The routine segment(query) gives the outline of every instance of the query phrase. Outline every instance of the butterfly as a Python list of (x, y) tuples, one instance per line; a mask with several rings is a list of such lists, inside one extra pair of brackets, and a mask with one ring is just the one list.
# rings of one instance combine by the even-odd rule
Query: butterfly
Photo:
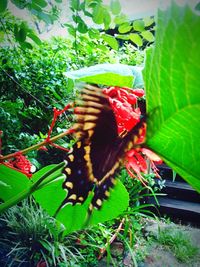
[(63, 184), (63, 189), (67, 191), (67, 195), (61, 204), (59, 209), (68, 204), (74, 205), (83, 204), (88, 197), (89, 193), (93, 191), (93, 195), (89, 209), (90, 213), (95, 208), (100, 209), (104, 201), (109, 198), (111, 188), (115, 187), (116, 181), (115, 177), (117, 171), (121, 165), (125, 152), (132, 148), (136, 138), (137, 138), (141, 125), (140, 123), (130, 131), (119, 136), (115, 115), (112, 109), (107, 96), (103, 93), (101, 89), (95, 86), (87, 85), (82, 89), (80, 99), (77, 106), (74, 110), (76, 118), (76, 122), (73, 127), (75, 138), (77, 141), (67, 156), (67, 165), (63, 171), (66, 174), (66, 178)]

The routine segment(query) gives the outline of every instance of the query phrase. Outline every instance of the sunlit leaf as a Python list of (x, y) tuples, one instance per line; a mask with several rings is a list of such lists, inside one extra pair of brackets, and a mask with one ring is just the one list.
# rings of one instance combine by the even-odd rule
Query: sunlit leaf
[[(141, 77), (141, 69), (139, 70), (134, 67), (122, 64), (101, 64), (97, 65), (80, 69), (81, 70), (72, 71), (64, 73), (64, 75), (71, 79), (76, 80), (78, 80), (90, 83), (106, 85), (113, 86), (124, 86), (131, 87), (134, 85), (134, 81), (136, 77), (136, 76)], [(133, 73), (135, 69), (135, 76)]]
[(119, 46), (119, 45), (116, 39), (114, 39), (116, 38), (112, 36), (107, 34), (103, 34), (102, 37), (103, 39), (112, 49), (117, 50), (118, 50)]
[(132, 34), (129, 34), (129, 39), (138, 46), (142, 46), (143, 42), (142, 39), (139, 34), (134, 33), (130, 33)]
[[(89, 195), (87, 199), (83, 205), (77, 205), (73, 206), (69, 204), (63, 207), (58, 213), (56, 217), (66, 228), (66, 232), (67, 234), (71, 232), (85, 228), (87, 226), (112, 219), (119, 215), (126, 209), (128, 205), (129, 199), (128, 193), (122, 183), (119, 180), (117, 184), (110, 192), (110, 196), (108, 200), (104, 201), (102, 207), (99, 211), (95, 210), (94, 211), (91, 217), (86, 224), (88, 212), (88, 208), (92, 198), (93, 194)], [(68, 193), (62, 188), (62, 184), (65, 178), (61, 176), (56, 179), (39, 190), (34, 193), (34, 196), (36, 200), (52, 217), (56, 212), (65, 198)], [(52, 165), (44, 168), (40, 171), (33, 178), (34, 181), (37, 181), (46, 171), (51, 169)]]
[(92, 16), (93, 21), (97, 24), (102, 24), (104, 20), (104, 8), (100, 5), (99, 4), (95, 6), (93, 12), (93, 18)]
[(149, 31), (145, 31), (141, 32), (142, 37), (148, 41), (151, 42), (155, 41), (153, 40), (155, 39), (153, 34)]
[(110, 14), (107, 9), (104, 9), (104, 19), (103, 17), (104, 26), (105, 30), (109, 29), (111, 21), (111, 17)]
[(147, 99), (148, 125), (147, 130), (147, 145), (159, 155), (163, 158), (166, 163), (170, 166), (196, 189), (200, 192), (200, 144), (199, 140), (200, 132), (200, 125), (199, 121), (200, 115), (200, 81), (199, 77), (200, 69), (200, 36), (199, 31), (200, 17), (187, 7), (180, 7), (174, 3), (171, 7), (165, 11), (159, 11), (158, 14), (155, 47), (148, 51), (144, 73), (144, 77)]
[(135, 20), (133, 23), (133, 27), (135, 31), (139, 31), (140, 32), (144, 30), (144, 25), (145, 27), (144, 22), (143, 20)]
[(71, 6), (74, 10), (79, 10), (80, 8), (80, 0), (70, 0)]
[(124, 40), (129, 40), (129, 34), (119, 34), (115, 35), (116, 38)]
[(87, 26), (84, 21), (82, 21), (78, 23), (78, 25), (77, 30), (81, 33), (86, 33), (88, 29)]
[(132, 26), (129, 26), (131, 25), (127, 22), (122, 24), (121, 24), (118, 29), (119, 33), (125, 33), (129, 32), (132, 28)]
[(89, 29), (88, 33), (90, 38), (94, 39), (95, 38), (99, 38), (100, 37), (100, 33), (99, 30), (91, 28), (92, 29)]
[(123, 23), (128, 22), (128, 18), (125, 14), (121, 14), (119, 15), (114, 18), (114, 22), (118, 25), (122, 24)]
[(0, 164), (0, 199), (4, 201), (7, 201), (13, 197), (20, 193), (26, 189), (30, 187), (31, 183), (27, 176), (2, 164)]
[(28, 37), (32, 39), (37, 45), (41, 45), (42, 43), (42, 42), (38, 36), (32, 33), (28, 33)]
[(145, 27), (149, 27), (150, 26), (154, 23), (154, 19), (150, 17), (147, 17), (143, 19)]
[(111, 10), (114, 15), (118, 15), (119, 14), (121, 10), (121, 6), (119, 2), (119, 0), (111, 0), (111, 2), (110, 6)]

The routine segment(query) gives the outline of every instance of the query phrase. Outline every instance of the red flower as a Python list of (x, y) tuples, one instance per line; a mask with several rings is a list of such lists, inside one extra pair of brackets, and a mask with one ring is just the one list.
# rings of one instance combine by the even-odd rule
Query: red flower
[(29, 160), (23, 155), (19, 152), (17, 153), (16, 154), (14, 160), (11, 160), (5, 163), (4, 164), (10, 167), (23, 173), (28, 177), (30, 178), (32, 175), (32, 168), (33, 166)]
[[(118, 133), (119, 135), (125, 131), (130, 131), (134, 127), (135, 127), (140, 120), (141, 112), (137, 106), (137, 102), (138, 98), (144, 96), (144, 89), (133, 89), (125, 87), (122, 88), (118, 87), (111, 87), (109, 88), (104, 88), (103, 91), (109, 97), (109, 101), (113, 110), (115, 114), (118, 127)], [(152, 169), (158, 178), (157, 168), (154, 163), (155, 162), (158, 164), (162, 162), (162, 161), (156, 154), (149, 150), (140, 146), (145, 142), (146, 132), (146, 124), (143, 124), (140, 130), (140, 134), (139, 134), (138, 138), (133, 145), (133, 147), (137, 145), (137, 147), (130, 150), (126, 153), (125, 160), (125, 166), (128, 172), (131, 177), (136, 177), (145, 185), (144, 179), (141, 173), (147, 174), (148, 172), (147, 159), (149, 159)]]
[[(137, 100), (138, 96), (133, 89), (129, 88), (111, 87), (109, 88), (104, 88), (103, 91), (109, 97), (109, 101), (114, 112), (116, 117), (116, 119), (118, 126), (118, 130), (119, 136), (122, 132), (126, 131), (130, 131), (140, 120), (140, 117), (141, 113), (139, 108), (137, 106), (136, 108)], [(144, 92), (141, 88), (137, 90), (141, 90), (140, 95), (144, 94)]]

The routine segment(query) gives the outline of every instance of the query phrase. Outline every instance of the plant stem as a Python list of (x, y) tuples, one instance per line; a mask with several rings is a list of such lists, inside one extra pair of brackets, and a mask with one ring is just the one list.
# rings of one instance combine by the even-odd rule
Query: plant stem
[[(21, 154), (25, 154), (33, 150), (37, 150), (37, 149), (50, 143), (52, 143), (61, 138), (67, 135), (72, 133), (73, 131), (73, 129), (69, 129), (69, 130), (65, 132), (55, 136), (49, 139), (50, 140), (45, 140), (37, 144), (31, 146), (20, 151)], [(5, 161), (3, 160), (7, 160), (16, 156), (16, 153), (19, 153), (17, 152), (13, 153), (12, 153), (5, 156), (1, 156), (0, 154), (0, 162)]]
[[(67, 164), (64, 162), (60, 162), (62, 163), (57, 164), (54, 168), (47, 172), (38, 180), (34, 183), (28, 188), (21, 192), (4, 203), (0, 204), (0, 214), (2, 213), (9, 208), (13, 206), (30, 195), (39, 188), (40, 184), (48, 177), (53, 173), (57, 171), (58, 169), (62, 168)], [(47, 182), (50, 182), (56, 178), (58, 177), (53, 177)]]
[(123, 218), (119, 225), (114, 234), (106, 244), (104, 248), (102, 249), (101, 250), (99, 255), (98, 256), (98, 260), (100, 260), (103, 256), (105, 253), (108, 246), (110, 246), (117, 237), (117, 236), (122, 229), (123, 223), (124, 225), (125, 218)]

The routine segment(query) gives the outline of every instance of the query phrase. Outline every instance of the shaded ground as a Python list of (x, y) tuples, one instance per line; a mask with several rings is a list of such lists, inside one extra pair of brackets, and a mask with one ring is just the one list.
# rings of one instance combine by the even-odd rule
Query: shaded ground
[[(111, 254), (114, 255), (113, 259), (113, 263), (107, 264), (106, 261), (106, 256), (101, 260), (98, 267), (114, 266), (117, 267), (135, 267), (133, 266), (142, 267), (200, 267), (200, 229), (189, 226), (184, 226), (179, 224), (169, 223), (169, 224), (154, 220), (147, 220), (143, 230), (143, 237), (141, 237), (142, 241), (138, 239), (138, 243), (135, 247), (136, 251), (131, 256), (131, 252), (124, 253), (124, 249), (120, 242), (114, 242), (111, 247)], [(119, 256), (120, 252), (124, 260), (120, 261), (114, 256)], [(138, 252), (140, 254), (139, 258), (143, 258), (142, 262), (138, 262)]]
[[(173, 231), (177, 233), (177, 232), (181, 232), (185, 236), (188, 241), (188, 244), (191, 244), (197, 251), (194, 256), (189, 259), (185, 262), (180, 262), (175, 255), (175, 251), (174, 249), (159, 243), (156, 241), (153, 242), (152, 246), (149, 247), (148, 254), (143, 264), (138, 266), (151, 267), (200, 267), (200, 229), (188, 226), (184, 226), (171, 223), (171, 224), (158, 223), (154, 221), (150, 221), (146, 228), (146, 234), (151, 235), (155, 237), (159, 235), (159, 231), (164, 231), (165, 233), (169, 233)], [(188, 251), (181, 251), (187, 256)]]

